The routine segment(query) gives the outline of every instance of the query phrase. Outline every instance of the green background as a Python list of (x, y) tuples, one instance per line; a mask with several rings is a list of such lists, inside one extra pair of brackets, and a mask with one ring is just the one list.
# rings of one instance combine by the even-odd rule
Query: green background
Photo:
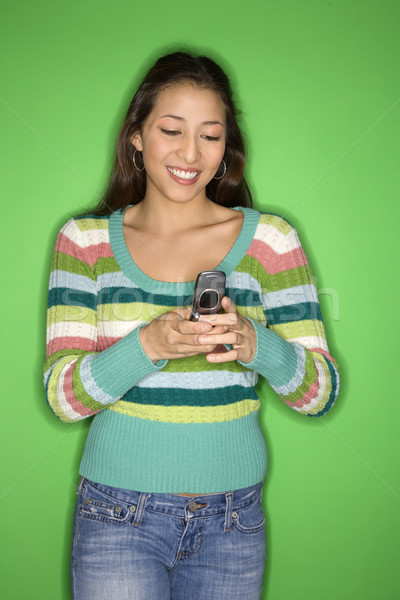
[(400, 476), (398, 465), (399, 400), (397, 396), (398, 349), (397, 318), (399, 287), (394, 255), (398, 245), (400, 104), (398, 1), (206, 0), (192, 4), (175, 1), (102, 1), (64, 2), (3, 0), (1, 34), (3, 70), (0, 103), (4, 167), (1, 221), (2, 260), (2, 443), (1, 514), (3, 519), (1, 597), (7, 599), (69, 600), (69, 550), (78, 466), (89, 422), (66, 425), (55, 419), (45, 402), (42, 384), (45, 338), (45, 312), (50, 261), (57, 230), (72, 215), (94, 204), (107, 179), (119, 124), (139, 77), (155, 57), (182, 44), (216, 57), (232, 77), (249, 146), (248, 174), (258, 208), (283, 215), (297, 227), (316, 276), (330, 348), (342, 368), (342, 389), (336, 407), (322, 420), (304, 418), (285, 406), (266, 385), (262, 385), (262, 421), (269, 451), (269, 470), (265, 488), (268, 553), (264, 600), (400, 598), (398, 563)]

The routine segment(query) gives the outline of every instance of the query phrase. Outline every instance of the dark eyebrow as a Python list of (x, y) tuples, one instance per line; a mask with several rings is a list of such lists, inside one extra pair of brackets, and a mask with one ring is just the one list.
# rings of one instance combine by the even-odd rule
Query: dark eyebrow
[(175, 115), (169, 114), (167, 114), (160, 117), (161, 118), (167, 117), (182, 121), (184, 120), (183, 118)]
[[(180, 121), (184, 121), (185, 119), (179, 116), (170, 114), (167, 114), (160, 117), (161, 118), (167, 117), (175, 119)], [(222, 126), (223, 128), (223, 124), (221, 122), (217, 121), (206, 121), (202, 123), (205, 125), (211, 125), (218, 124)]]

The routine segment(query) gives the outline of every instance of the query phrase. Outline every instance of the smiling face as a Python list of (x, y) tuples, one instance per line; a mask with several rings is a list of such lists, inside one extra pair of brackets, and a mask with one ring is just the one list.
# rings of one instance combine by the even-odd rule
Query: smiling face
[(132, 136), (131, 140), (136, 149), (143, 153), (143, 160), (146, 171), (146, 198), (155, 198), (177, 202), (186, 202), (197, 198), (205, 200), (206, 196), (205, 187), (216, 173), (224, 156), (226, 135), (225, 108), (221, 99), (216, 93), (208, 89), (187, 83), (169, 87), (160, 92), (153, 109), (144, 124), (143, 131)]

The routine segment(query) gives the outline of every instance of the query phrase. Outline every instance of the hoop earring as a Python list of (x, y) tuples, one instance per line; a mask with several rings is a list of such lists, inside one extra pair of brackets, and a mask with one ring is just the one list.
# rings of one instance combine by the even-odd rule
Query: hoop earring
[(137, 171), (138, 170), (140, 172), (144, 171), (144, 164), (143, 167), (140, 169), (139, 169), (136, 163), (136, 155), (137, 149), (135, 148), (132, 159), (135, 167)]
[(227, 168), (226, 169), (226, 164), (224, 160), (223, 159), (221, 163), (223, 166), (223, 170), (224, 168), (222, 175), (218, 177), (214, 176), (214, 178), (212, 179), (218, 180), (222, 179), (225, 176)]

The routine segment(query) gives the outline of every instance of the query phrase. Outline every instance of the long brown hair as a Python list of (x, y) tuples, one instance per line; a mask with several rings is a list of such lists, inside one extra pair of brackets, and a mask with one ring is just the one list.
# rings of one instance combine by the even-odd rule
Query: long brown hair
[[(138, 171), (133, 164), (133, 153), (135, 149), (131, 142), (132, 135), (137, 131), (142, 132), (143, 126), (154, 106), (159, 93), (166, 87), (187, 82), (209, 89), (218, 94), (224, 104), (226, 112), (226, 147), (224, 157), (226, 172), (222, 179), (212, 179), (206, 187), (207, 197), (215, 203), (229, 207), (236, 206), (252, 206), (252, 196), (243, 174), (245, 162), (245, 147), (243, 137), (237, 122), (238, 111), (233, 102), (231, 87), (227, 76), (217, 63), (205, 56), (195, 56), (182, 52), (174, 52), (158, 59), (143, 79), (129, 106), (128, 111), (118, 136), (116, 147), (116, 155), (112, 171), (105, 193), (93, 213), (99, 215), (105, 215), (139, 202), (144, 198), (146, 187), (146, 171)], [(137, 163), (141, 162), (139, 153)]]

